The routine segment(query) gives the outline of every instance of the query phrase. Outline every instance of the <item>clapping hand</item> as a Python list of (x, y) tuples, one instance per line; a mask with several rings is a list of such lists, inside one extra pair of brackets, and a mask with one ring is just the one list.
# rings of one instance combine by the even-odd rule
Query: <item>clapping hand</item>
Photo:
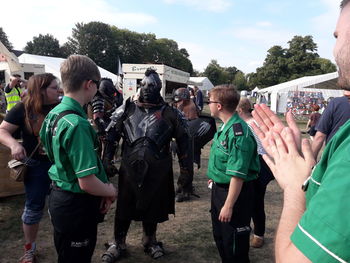
[(259, 125), (253, 124), (253, 128), (261, 141), (268, 155), (264, 155), (263, 157), (273, 173), (282, 190), (293, 189), (301, 189), (301, 186), (306, 179), (310, 174), (315, 162), (311, 149), (311, 146), (309, 140), (305, 139), (301, 142), (301, 134), (292, 116), (291, 112), (288, 112), (286, 116), (287, 123), (289, 127), (286, 127), (278, 117), (265, 105), (255, 105), (255, 109), (253, 113), (254, 118)]

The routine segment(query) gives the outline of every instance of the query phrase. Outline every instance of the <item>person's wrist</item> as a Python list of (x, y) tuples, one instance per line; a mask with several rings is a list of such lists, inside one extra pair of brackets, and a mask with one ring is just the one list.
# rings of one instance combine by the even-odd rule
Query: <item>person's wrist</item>
[(288, 207), (296, 210), (300, 210), (301, 212), (305, 211), (305, 193), (302, 189), (301, 186), (299, 187), (287, 187), (284, 191), (284, 207)]

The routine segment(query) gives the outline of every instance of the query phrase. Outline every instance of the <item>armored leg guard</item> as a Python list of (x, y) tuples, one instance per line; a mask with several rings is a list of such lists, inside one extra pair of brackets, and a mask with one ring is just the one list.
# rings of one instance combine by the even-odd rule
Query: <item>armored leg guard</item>
[(150, 255), (153, 259), (157, 259), (163, 256), (164, 256), (164, 251), (162, 242), (156, 242), (149, 244), (145, 246), (144, 247), (144, 252)]
[(115, 243), (117, 244), (111, 243), (106, 243), (105, 245), (107, 250), (102, 256), (102, 263), (113, 263), (115, 262), (122, 257), (124, 257), (126, 254), (126, 248), (125, 244), (121, 244)]

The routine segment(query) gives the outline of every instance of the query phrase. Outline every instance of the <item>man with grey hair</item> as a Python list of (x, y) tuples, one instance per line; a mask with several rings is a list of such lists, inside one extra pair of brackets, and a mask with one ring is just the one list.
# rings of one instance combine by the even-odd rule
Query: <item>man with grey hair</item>
[[(285, 127), (279, 118), (265, 105), (256, 105), (253, 115), (260, 127), (255, 126), (255, 130), (271, 158), (265, 154), (264, 158), (273, 172), (277, 181), (283, 190), (284, 198), (283, 208), (276, 236), (276, 262), (350, 262), (350, 230), (348, 223), (350, 219), (349, 198), (350, 179), (349, 175), (350, 159), (350, 121), (346, 122), (326, 145), (320, 162), (313, 168), (315, 162), (309, 140), (305, 139), (301, 142), (301, 134), (294, 121), (290, 112), (287, 115), (287, 122), (289, 127)], [(334, 49), (334, 56), (339, 69), (339, 76), (338, 85), (345, 90), (350, 90), (350, 0), (342, 0), (341, 5), (341, 11), (334, 35), (337, 40)]]

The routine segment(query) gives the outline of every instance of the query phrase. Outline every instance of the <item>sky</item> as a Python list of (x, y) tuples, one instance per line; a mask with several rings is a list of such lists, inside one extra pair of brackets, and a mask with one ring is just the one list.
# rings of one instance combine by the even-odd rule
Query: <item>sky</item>
[(151, 0), (146, 1), (118, 0), (36, 0), (32, 1), (24, 0), (18, 0), (14, 3), (9, 1), (2, 3), (3, 10), (0, 17), (0, 26), (4, 30), (15, 49), (23, 49), (28, 41), (41, 34), (51, 34), (58, 39), (61, 45), (66, 42), (77, 22), (100, 21), (120, 28), (124, 28), (141, 33), (154, 33), (157, 38), (168, 38), (176, 41), (180, 48), (185, 48), (189, 53), (194, 69), (202, 72), (213, 58), (223, 67), (234, 66), (246, 73), (255, 72), (256, 68), (262, 66), (268, 49), (276, 44), (288, 48), (288, 41), (296, 35), (312, 35), (318, 46), (318, 54), (322, 57), (330, 59), (334, 62), (332, 51), (335, 42), (333, 34), (339, 12), (340, 0), (191, 0)]

